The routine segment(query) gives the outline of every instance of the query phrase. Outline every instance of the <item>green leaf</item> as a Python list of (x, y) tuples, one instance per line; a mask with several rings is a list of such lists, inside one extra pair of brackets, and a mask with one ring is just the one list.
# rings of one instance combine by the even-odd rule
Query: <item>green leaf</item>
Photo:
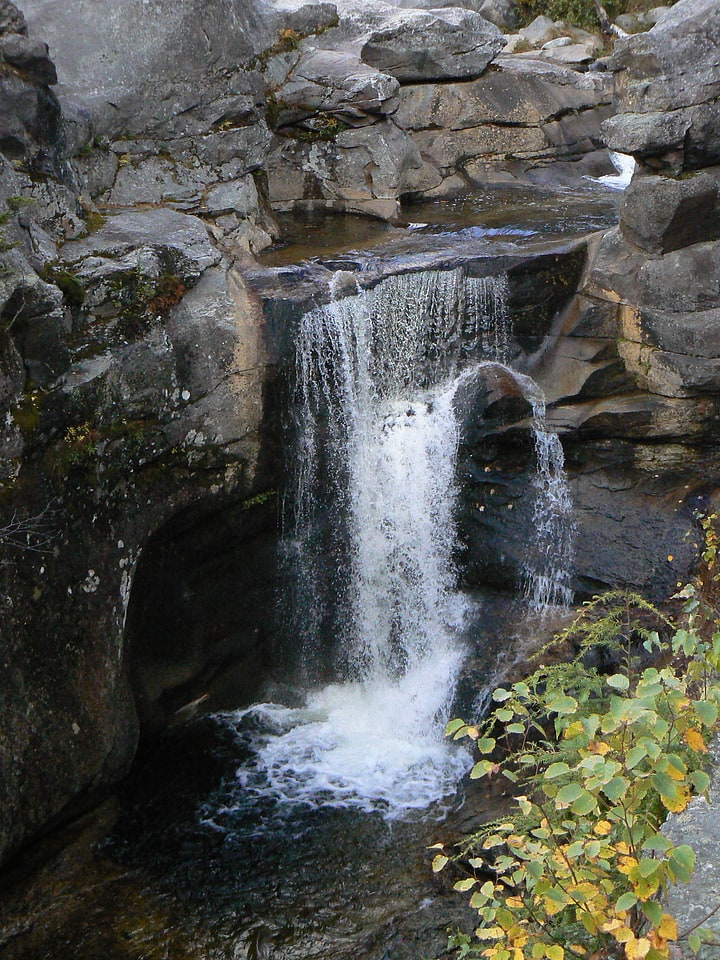
[(565, 715), (575, 713), (578, 708), (578, 701), (572, 697), (565, 695), (560, 695), (555, 697), (546, 705), (549, 712), (553, 712), (559, 715)]
[(476, 745), (478, 749), (481, 753), (490, 753), (495, 748), (496, 744), (496, 740), (494, 738), (484, 737), (476, 740)]
[(543, 775), (545, 779), (552, 779), (569, 773), (570, 769), (569, 765), (564, 762), (552, 762)]
[(641, 877), (646, 878), (651, 876), (656, 873), (660, 865), (660, 861), (650, 858), (643, 858), (639, 861), (637, 869)]
[(697, 792), (699, 793), (703, 793), (708, 789), (710, 782), (710, 777), (705, 771), (699, 770), (695, 770), (690, 773), (688, 778)]
[(693, 933), (688, 936), (688, 945), (691, 951), (697, 954), (700, 949), (702, 945), (702, 941), (700, 937), (697, 933)]
[(474, 878), (468, 878), (456, 882), (453, 888), (457, 891), (462, 892), (466, 892), (473, 888), (477, 884), (477, 880)]
[(495, 765), (491, 761), (484, 759), (480, 759), (473, 767), (470, 772), (470, 779), (479, 779), (495, 769)]
[(625, 766), (630, 770), (634, 768), (640, 762), (647, 757), (647, 750), (645, 746), (638, 745), (631, 748), (628, 752), (625, 759)]
[(569, 806), (572, 803), (580, 798), (584, 792), (583, 788), (577, 783), (570, 783), (563, 786), (558, 792), (555, 799), (558, 808)]
[(609, 782), (602, 787), (602, 791), (608, 798), (611, 802), (615, 803), (623, 797), (629, 789), (629, 781), (623, 777), (617, 776), (612, 778)]
[(433, 858), (432, 863), (432, 868), (433, 872), (440, 872), (446, 865), (449, 861), (448, 857), (442, 854), (438, 854)]
[(499, 721), (505, 723), (513, 719), (514, 715), (515, 715), (513, 709), (504, 708), (500, 708), (495, 711), (495, 715)]
[(523, 734), (525, 731), (525, 727), (522, 723), (517, 722), (509, 724), (505, 729), (507, 733), (519, 734)]
[(642, 845), (642, 850), (645, 852), (667, 852), (672, 846), (672, 842), (662, 835), (656, 833), (645, 840)]
[(631, 892), (625, 892), (617, 901), (615, 905), (616, 910), (621, 911), (625, 911), (631, 909), (637, 902), (637, 897)]
[(606, 678), (607, 685), (614, 689), (623, 690), (627, 690), (629, 687), (629, 681), (628, 677), (622, 674), (615, 674)]
[(694, 702), (694, 707), (697, 714), (702, 723), (706, 726), (711, 726), (716, 723), (718, 716), (718, 709), (716, 704), (702, 700)]
[(445, 731), (445, 736), (451, 736), (462, 728), (466, 726), (465, 722), (461, 719), (453, 719), (446, 724)]
[(653, 900), (648, 900), (641, 903), (641, 909), (650, 922), (656, 927), (660, 924), (662, 917), (662, 909), (661, 904)]
[(509, 699), (512, 695), (511, 691), (507, 690), (503, 688), (498, 688), (493, 691), (492, 698), (495, 702), (503, 702)]
[(583, 795), (573, 802), (571, 806), (571, 811), (575, 814), (582, 816), (585, 816), (595, 811), (597, 807), (597, 799), (590, 793), (584, 792)]

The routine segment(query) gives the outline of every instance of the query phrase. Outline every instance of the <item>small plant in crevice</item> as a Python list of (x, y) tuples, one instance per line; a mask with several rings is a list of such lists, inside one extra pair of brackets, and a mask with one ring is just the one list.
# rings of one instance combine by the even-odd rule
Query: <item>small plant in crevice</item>
[[(575, 635), (580, 637), (574, 660), (539, 666), (529, 678), (493, 692), (494, 709), (482, 723), (471, 725), (455, 719), (448, 724), (447, 735), (474, 741), (479, 757), (470, 775), (473, 779), (504, 776), (518, 791), (512, 813), (454, 844), (435, 844), (433, 870), (452, 869), (458, 877), (454, 889), (467, 893), (480, 921), (473, 937), (458, 932), (449, 941), (461, 957), (484, 957), (490, 960), (556, 960), (624, 957), (628, 960), (668, 960), (671, 944), (684, 938), (692, 950), (700, 948), (702, 930), (678, 931), (676, 919), (663, 908), (662, 894), (671, 884), (688, 881), (694, 866), (694, 852), (687, 844), (674, 845), (660, 830), (667, 814), (684, 811), (692, 795), (708, 790), (707, 745), (717, 727), (720, 708), (720, 632), (700, 633), (694, 587), (680, 593), (686, 601), (687, 626), (662, 640), (658, 631), (638, 621), (638, 612), (667, 626), (667, 618), (639, 597), (614, 593), (607, 602), (608, 617), (600, 614), (602, 598), (596, 599), (576, 620)], [(587, 656), (598, 644), (608, 649), (591, 663)]]

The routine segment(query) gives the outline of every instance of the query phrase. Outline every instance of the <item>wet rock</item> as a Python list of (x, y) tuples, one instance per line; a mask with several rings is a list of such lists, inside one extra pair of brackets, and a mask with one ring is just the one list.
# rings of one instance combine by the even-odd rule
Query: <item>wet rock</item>
[(478, 77), (504, 46), (504, 40), (499, 30), (478, 14), (458, 8), (446, 8), (435, 12), (409, 11), (398, 14), (381, 29), (373, 32), (361, 51), (361, 58), (367, 63), (405, 83), (432, 80), (447, 80)]

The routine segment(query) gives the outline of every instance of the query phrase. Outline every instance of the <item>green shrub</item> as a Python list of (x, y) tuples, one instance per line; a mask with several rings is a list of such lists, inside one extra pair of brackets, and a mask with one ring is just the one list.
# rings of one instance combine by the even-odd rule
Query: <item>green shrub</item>
[[(704, 769), (708, 742), (717, 726), (720, 709), (720, 631), (703, 640), (698, 630), (700, 604), (691, 586), (679, 594), (687, 601), (688, 625), (666, 641), (637, 618), (654, 610), (640, 598), (613, 594), (602, 616), (599, 600), (589, 606), (562, 641), (574, 638), (579, 649), (573, 661), (541, 666), (527, 679), (493, 692), (494, 709), (479, 726), (455, 720), (448, 723), (447, 735), (474, 740), (479, 757), (471, 773), (472, 779), (504, 775), (518, 790), (513, 811), (505, 820), (491, 822), (458, 844), (435, 844), (434, 871), (450, 867), (460, 874), (454, 889), (469, 893), (480, 922), (473, 938), (460, 933), (450, 938), (462, 958), (481, 956), (491, 960), (552, 960), (623, 956), (630, 960), (668, 960), (671, 943), (683, 937), (674, 918), (662, 908), (662, 894), (670, 884), (689, 880), (695, 857), (689, 845), (675, 845), (659, 831), (667, 813), (684, 811), (693, 793), (705, 793), (710, 780)], [(588, 652), (600, 645), (599, 667), (588, 665)], [(699, 947), (702, 934), (695, 930), (686, 937), (693, 951)]]

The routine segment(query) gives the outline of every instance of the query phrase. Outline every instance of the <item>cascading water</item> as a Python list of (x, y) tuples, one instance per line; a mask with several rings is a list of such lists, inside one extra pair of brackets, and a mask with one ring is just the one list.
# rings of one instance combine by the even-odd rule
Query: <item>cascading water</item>
[(288, 801), (379, 809), (391, 819), (413, 808), (424, 808), (452, 791), (469, 763), (468, 755), (443, 742), (442, 735), (464, 654), (461, 637), (468, 601), (456, 590), (454, 505), (457, 430), (452, 400), (469, 361), (489, 356), (504, 360), (508, 347), (505, 277), (474, 279), (456, 270), (393, 276), (374, 287), (313, 310), (303, 317), (297, 342), (296, 391), (297, 434), (292, 491), (294, 517), (286, 544), (293, 577), (291, 634), (302, 653), (306, 683), (315, 676), (341, 678), (311, 696), (302, 710), (262, 704), (232, 718), (234, 725), (254, 717), (257, 765), (244, 784)]
[(572, 513), (572, 501), (564, 469), (564, 455), (562, 445), (557, 434), (547, 429), (544, 397), (536, 391), (530, 398), (533, 406), (533, 436), (537, 466), (534, 484), (536, 494), (533, 511), (534, 540), (523, 570), (524, 592), (530, 610), (535, 613), (542, 613), (554, 607), (568, 606), (572, 601), (573, 594), (570, 584), (575, 535)]

